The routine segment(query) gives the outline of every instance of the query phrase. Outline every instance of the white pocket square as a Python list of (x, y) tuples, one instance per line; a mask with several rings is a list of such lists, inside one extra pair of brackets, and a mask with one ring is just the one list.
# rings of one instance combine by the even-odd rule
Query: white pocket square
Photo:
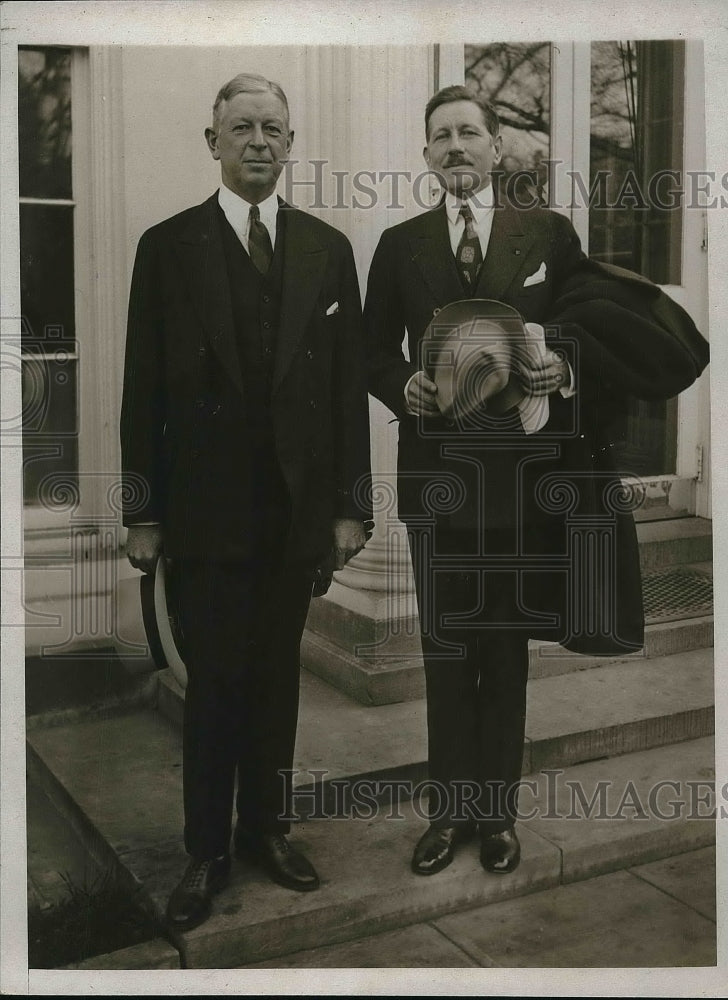
[(327, 316), (331, 315), (339, 311), (339, 304), (337, 300), (330, 305), (326, 311)]
[(538, 270), (524, 280), (523, 287), (531, 286), (545, 281), (546, 277), (546, 263), (542, 262)]

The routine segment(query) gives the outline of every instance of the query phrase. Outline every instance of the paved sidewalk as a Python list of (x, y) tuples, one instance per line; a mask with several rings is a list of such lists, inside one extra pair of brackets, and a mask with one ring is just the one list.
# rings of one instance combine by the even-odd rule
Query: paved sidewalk
[(715, 848), (709, 847), (575, 883), (484, 906), (337, 945), (316, 948), (249, 965), (244, 968), (454, 968), (483, 967), (528, 968), (548, 967), (559, 968), (715, 966), (716, 958)]
[[(716, 962), (715, 847), (707, 847), (615, 872), (422, 921), (387, 932), (371, 934), (344, 943), (318, 947), (242, 966), (246, 968), (474, 968), (483, 967), (526, 968), (553, 967), (557, 968), (713, 966)], [(83, 848), (39, 789), (30, 784), (28, 789), (29, 869), (29, 905), (47, 906), (65, 895), (60, 871), (82, 882), (97, 873)]]

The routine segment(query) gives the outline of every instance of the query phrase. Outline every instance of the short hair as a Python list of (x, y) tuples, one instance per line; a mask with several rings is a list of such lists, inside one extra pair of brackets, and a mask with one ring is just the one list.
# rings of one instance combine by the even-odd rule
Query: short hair
[(462, 85), (452, 85), (439, 90), (427, 103), (425, 111), (425, 125), (426, 139), (429, 134), (429, 122), (432, 114), (440, 105), (461, 101), (468, 101), (477, 105), (481, 110), (486, 128), (494, 139), (499, 133), (500, 124), (497, 114), (491, 105), (482, 97), (472, 92), (466, 87)]
[(289, 118), (289, 110), (286, 96), (280, 85), (257, 74), (243, 73), (237, 75), (221, 87), (215, 99), (212, 111), (213, 125), (217, 125), (221, 108), (223, 104), (241, 93), (260, 93), (269, 91), (276, 95), (282, 103), (285, 109), (287, 122)]

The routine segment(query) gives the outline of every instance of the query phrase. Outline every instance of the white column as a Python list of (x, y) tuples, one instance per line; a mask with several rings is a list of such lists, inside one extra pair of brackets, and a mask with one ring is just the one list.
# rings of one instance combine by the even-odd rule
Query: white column
[[(326, 219), (348, 234), (353, 246), (363, 295), (371, 259), (383, 229), (422, 212), (429, 184), (413, 185), (415, 178), (427, 170), (421, 153), (424, 145), (424, 108), (431, 93), (432, 55), (428, 46), (385, 46), (313, 51), (319, 94), (334, 96), (321, 110), (324, 122), (318, 133), (337, 154), (333, 169), (349, 169), (352, 175), (346, 189), (347, 210), (330, 210)], [(364, 551), (336, 575), (327, 597), (313, 603), (308, 627), (337, 645), (344, 687), (363, 700), (388, 701), (386, 673), (399, 674), (399, 680), (392, 678), (392, 700), (407, 696), (404, 674), (411, 678), (410, 695), (420, 693), (420, 682), (412, 675), (420, 670), (416, 607), (406, 534), (396, 517), (397, 424), (388, 408), (371, 399), (370, 414), (375, 530)], [(313, 653), (303, 658), (306, 665), (338, 684), (336, 655), (327, 656), (324, 668)], [(356, 191), (353, 178), (361, 171), (369, 172), (361, 183), (377, 192), (375, 200)], [(373, 691), (365, 677), (360, 687), (350, 680), (358, 664), (377, 689)], [(408, 171), (408, 176), (396, 180), (383, 174), (388, 171)], [(316, 112), (309, 101), (308, 118)]]

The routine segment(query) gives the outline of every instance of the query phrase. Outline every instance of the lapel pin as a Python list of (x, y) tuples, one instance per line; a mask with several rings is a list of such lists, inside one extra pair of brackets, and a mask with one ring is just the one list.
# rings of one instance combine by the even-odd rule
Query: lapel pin
[(521, 250), (519, 249), (514, 249), (514, 255), (519, 255), (521, 254)]

